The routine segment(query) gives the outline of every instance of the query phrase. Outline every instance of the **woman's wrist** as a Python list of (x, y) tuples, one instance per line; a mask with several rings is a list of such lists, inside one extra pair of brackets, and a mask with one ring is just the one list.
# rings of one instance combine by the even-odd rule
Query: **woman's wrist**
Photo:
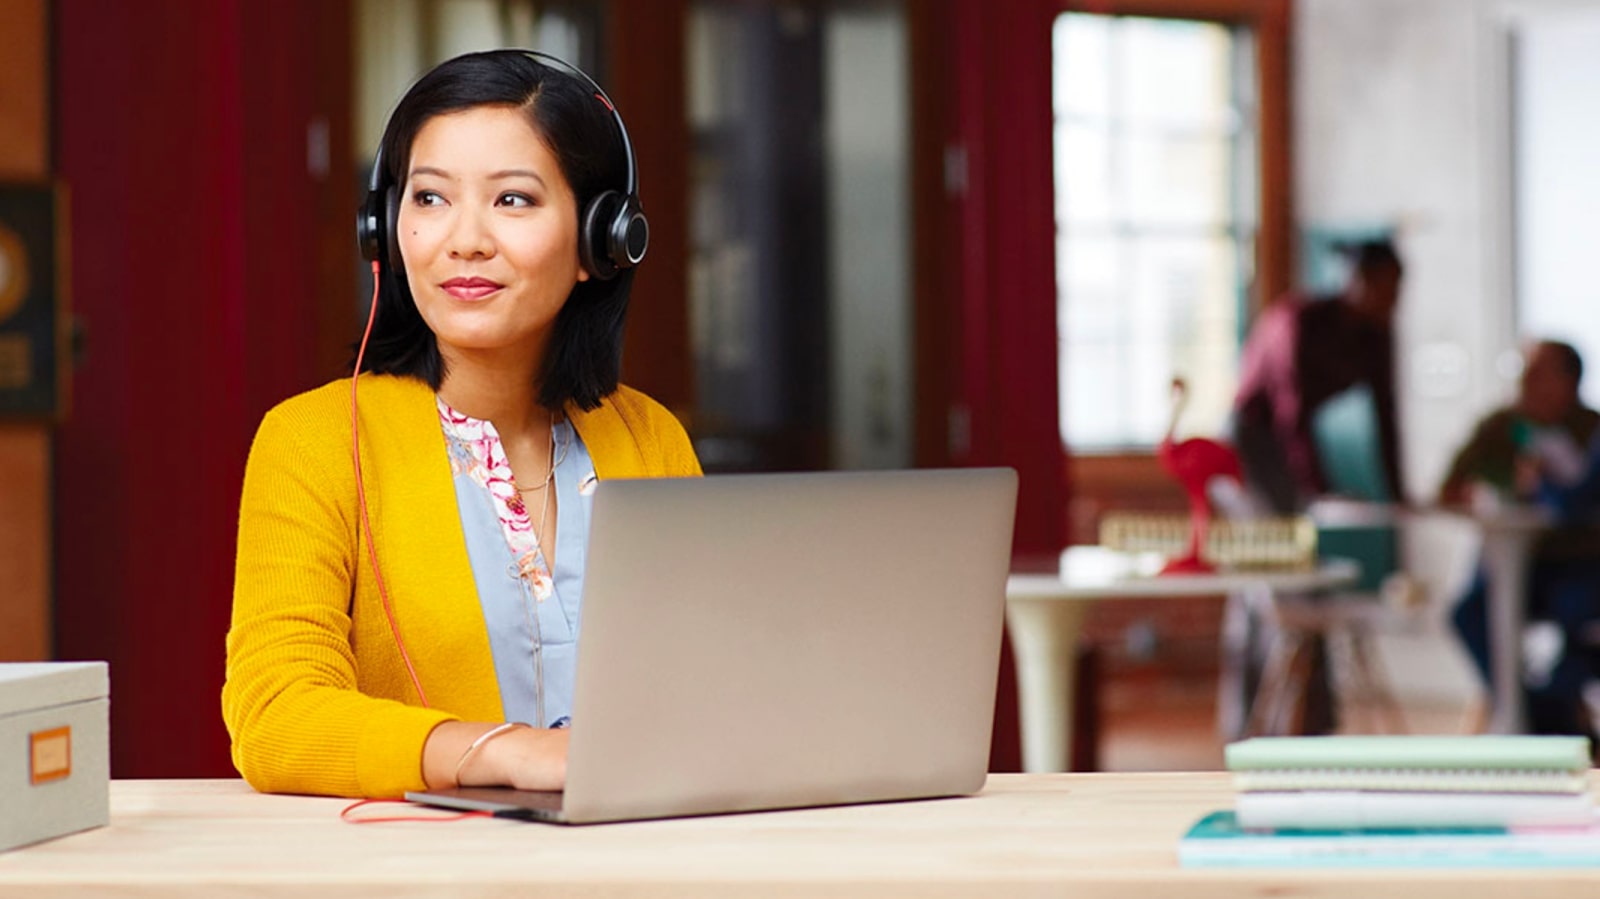
[(430, 789), (445, 789), (460, 786), (507, 786), (527, 790), (558, 790), (564, 787), (566, 752), (570, 732), (565, 729), (539, 729), (527, 725), (511, 726), (479, 722), (447, 721), (437, 726), (426, 741), (423, 752), (423, 780)]
[[(494, 777), (485, 778), (481, 776), (480, 765), (476, 764), (483, 754), (482, 750), (490, 742), (519, 728), (529, 728), (527, 724), (520, 722), (506, 722), (490, 728), (471, 741), (462, 752), (455, 764), (452, 779), (456, 786), (481, 785), (489, 785), (497, 782)], [(468, 778), (472, 783), (467, 783)]]

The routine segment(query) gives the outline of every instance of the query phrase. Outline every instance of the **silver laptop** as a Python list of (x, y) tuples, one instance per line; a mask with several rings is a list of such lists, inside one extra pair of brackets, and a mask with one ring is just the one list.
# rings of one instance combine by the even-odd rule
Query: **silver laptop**
[(986, 776), (1017, 485), (1010, 468), (722, 476), (601, 482), (594, 493), (565, 792), (537, 793), (498, 788), (466, 788), (406, 794), (413, 801), (538, 820), (584, 823), (958, 795), (979, 791)]

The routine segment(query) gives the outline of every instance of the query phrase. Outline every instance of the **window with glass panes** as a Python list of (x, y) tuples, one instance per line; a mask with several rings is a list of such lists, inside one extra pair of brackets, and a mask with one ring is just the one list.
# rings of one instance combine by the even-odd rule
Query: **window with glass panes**
[(1179, 429), (1188, 434), (1221, 434), (1227, 424), (1254, 267), (1259, 179), (1254, 41), (1248, 29), (1206, 21), (1067, 13), (1055, 19), (1053, 38), (1054, 143), (1061, 439), (1073, 453), (1149, 450), (1167, 429), (1171, 381), (1180, 376), (1189, 384), (1189, 402)]

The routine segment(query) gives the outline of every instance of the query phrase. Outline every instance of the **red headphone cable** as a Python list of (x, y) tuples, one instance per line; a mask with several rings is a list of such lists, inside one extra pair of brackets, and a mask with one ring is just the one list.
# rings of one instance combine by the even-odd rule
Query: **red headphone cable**
[(357, 407), (357, 382), (361, 372), (364, 355), (373, 325), (378, 304), (380, 263), (373, 259), (371, 266), (373, 277), (373, 291), (368, 320), (357, 355), (351, 381), (352, 456), (363, 532), (367, 544), (368, 554), (382, 606), (399, 652), (423, 707), (430, 707), (427, 698), (405, 646), (392, 610), (381, 573), (372, 534), (365, 495), (360, 455)]

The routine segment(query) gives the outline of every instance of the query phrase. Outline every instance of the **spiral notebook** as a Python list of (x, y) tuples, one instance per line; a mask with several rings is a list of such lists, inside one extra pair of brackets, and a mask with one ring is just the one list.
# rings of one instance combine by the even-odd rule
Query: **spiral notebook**
[(1429, 736), (1352, 736), (1255, 738), (1231, 744), (1225, 750), (1226, 765), (1238, 791), (1351, 790), (1441, 792), (1532, 793), (1578, 793), (1586, 790), (1590, 756), (1588, 740), (1582, 737), (1467, 735), (1437, 735)]

